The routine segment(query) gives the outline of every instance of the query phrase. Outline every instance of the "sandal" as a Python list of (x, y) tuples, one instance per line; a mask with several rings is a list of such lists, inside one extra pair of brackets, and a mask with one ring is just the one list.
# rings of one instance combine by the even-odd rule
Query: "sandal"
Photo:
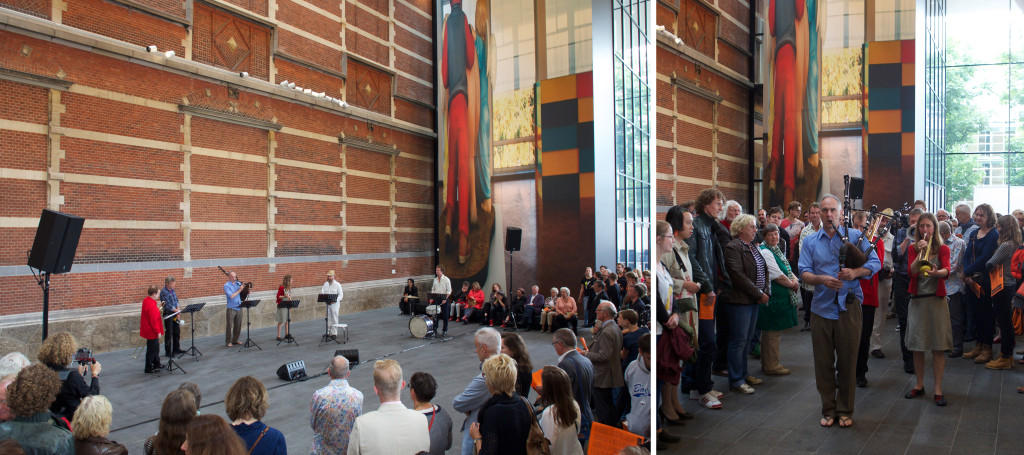
[(834, 417), (832, 416), (827, 416), (827, 415), (822, 417), (820, 421), (820, 425), (827, 428), (832, 427), (835, 421)]
[(839, 419), (839, 427), (842, 428), (847, 428), (852, 427), (854, 422), (850, 416), (840, 416)]
[(917, 389), (915, 388), (905, 394), (905, 398), (908, 399), (912, 399), (924, 395), (924, 389)]
[(947, 405), (947, 401), (945, 399), (943, 395), (934, 395), (934, 401), (936, 406), (943, 407)]

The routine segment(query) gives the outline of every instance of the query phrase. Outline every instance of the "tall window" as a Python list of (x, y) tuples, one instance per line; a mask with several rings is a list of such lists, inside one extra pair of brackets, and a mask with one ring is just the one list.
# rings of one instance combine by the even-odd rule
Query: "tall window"
[(616, 219), (617, 261), (633, 267), (649, 268), (651, 255), (650, 250), (651, 221), (650, 214), (651, 199), (650, 148), (651, 122), (650, 107), (653, 103), (649, 81), (650, 63), (648, 59), (648, 49), (652, 44), (649, 26), (650, 1), (646, 0), (613, 0), (613, 27), (615, 102)]

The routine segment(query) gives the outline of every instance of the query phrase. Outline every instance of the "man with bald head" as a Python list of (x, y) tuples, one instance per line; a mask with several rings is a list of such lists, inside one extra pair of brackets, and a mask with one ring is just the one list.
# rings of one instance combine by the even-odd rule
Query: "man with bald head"
[(347, 379), (350, 373), (348, 360), (342, 356), (334, 356), (327, 371), (331, 379), (327, 386), (316, 391), (311, 402), (311, 419), (310, 423), (314, 434), (311, 455), (347, 453), (351, 433), (356, 419), (362, 412), (363, 394), (349, 385)]
[(603, 424), (613, 426), (617, 424), (620, 416), (616, 415), (616, 408), (612, 393), (614, 389), (624, 387), (624, 379), (620, 361), (622, 346), (622, 337), (621, 330), (615, 322), (617, 315), (617, 310), (611, 302), (604, 300), (599, 303), (596, 310), (596, 317), (597, 321), (594, 338), (589, 350), (583, 351), (583, 355), (592, 362), (594, 371), (594, 394), (593, 399), (595, 411), (595, 420)]
[(349, 455), (368, 454), (410, 454), (426, 452), (430, 449), (429, 428), (428, 423), (421, 413), (406, 408), (401, 402), (400, 391), (406, 387), (401, 367), (397, 361), (389, 359), (375, 361), (373, 374), (374, 390), (381, 402), (379, 409), (360, 416), (356, 419), (347, 452)]

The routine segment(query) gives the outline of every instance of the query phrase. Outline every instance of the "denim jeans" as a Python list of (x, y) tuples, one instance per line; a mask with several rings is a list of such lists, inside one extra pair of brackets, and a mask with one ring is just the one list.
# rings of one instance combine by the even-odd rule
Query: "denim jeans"
[(712, 366), (717, 352), (717, 346), (715, 332), (715, 320), (711, 319), (707, 320), (699, 320), (698, 325), (698, 357), (693, 380), (698, 390), (698, 393), (702, 395), (711, 391), (713, 387), (712, 372)]
[(747, 364), (747, 358), (749, 354), (751, 341), (755, 330), (759, 305), (755, 304), (741, 305), (725, 303), (724, 308), (724, 313), (729, 319), (730, 332), (727, 357), (730, 387), (738, 387), (744, 383), (748, 375)]

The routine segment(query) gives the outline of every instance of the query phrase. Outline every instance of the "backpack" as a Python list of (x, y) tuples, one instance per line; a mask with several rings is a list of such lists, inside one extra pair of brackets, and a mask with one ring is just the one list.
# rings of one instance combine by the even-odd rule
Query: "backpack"
[(1011, 273), (1014, 278), (1018, 281), (1020, 281), (1022, 277), (1022, 272), (1024, 272), (1024, 247), (1019, 247), (1013, 254), (1011, 258)]

